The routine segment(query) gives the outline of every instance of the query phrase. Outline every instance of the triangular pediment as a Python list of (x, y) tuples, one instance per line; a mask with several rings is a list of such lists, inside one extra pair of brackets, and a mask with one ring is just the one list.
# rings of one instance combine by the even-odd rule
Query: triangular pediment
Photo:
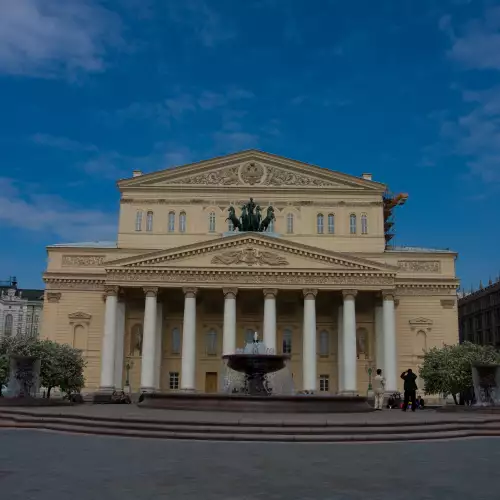
[(380, 183), (282, 157), (254, 150), (250, 150), (221, 157), (169, 169), (120, 181), (119, 188), (187, 187), (197, 188), (210, 187), (252, 187), (261, 189), (292, 188), (328, 188), (334, 190), (343, 190), (381, 192), (385, 191), (385, 185)]
[(187, 267), (191, 269), (222, 268), (234, 268), (263, 269), (267, 268), (311, 270), (318, 269), (347, 272), (358, 271), (396, 274), (396, 267), (352, 256), (348, 254), (326, 251), (260, 233), (254, 233), (248, 232), (209, 241), (171, 249), (152, 252), (138, 256), (125, 258), (105, 263), (107, 268), (172, 268)]

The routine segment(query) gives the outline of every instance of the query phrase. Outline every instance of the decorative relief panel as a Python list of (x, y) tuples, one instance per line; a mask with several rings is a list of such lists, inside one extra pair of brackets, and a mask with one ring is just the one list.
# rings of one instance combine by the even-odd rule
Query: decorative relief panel
[(232, 265), (237, 264), (246, 264), (249, 266), (258, 265), (281, 266), (288, 265), (289, 263), (286, 258), (271, 252), (264, 251), (260, 251), (254, 248), (248, 248), (237, 251), (229, 251), (213, 257), (211, 261), (212, 264)]
[(435, 273), (439, 273), (441, 270), (441, 266), (439, 261), (425, 260), (399, 260), (398, 265), (399, 269), (405, 272)]
[(105, 259), (105, 256), (93, 255), (63, 255), (62, 260), (62, 266), (83, 267), (93, 267), (102, 265)]
[(419, 318), (414, 318), (409, 320), (410, 327), (412, 331), (416, 330), (418, 327), (418, 329), (422, 329), (423, 328), (428, 330), (426, 331), (430, 331), (433, 324), (433, 321), (430, 319), (422, 317), (417, 317)]
[(393, 285), (394, 281), (391, 276), (369, 275), (332, 274), (311, 272), (297, 273), (278, 272), (222, 271), (203, 271), (161, 270), (157, 272), (135, 272), (123, 273), (119, 271), (110, 271), (107, 276), (110, 281), (135, 282), (166, 282), (175, 283), (194, 282), (198, 283), (257, 284), (311, 285), (315, 286), (326, 285), (371, 285), (376, 286)]
[(330, 180), (294, 172), (286, 169), (268, 165), (264, 165), (258, 162), (252, 161), (240, 165), (232, 166), (195, 175), (166, 181), (166, 184), (172, 184), (216, 186), (254, 185), (269, 186), (310, 186), (314, 187), (333, 186), (340, 186), (340, 184)]

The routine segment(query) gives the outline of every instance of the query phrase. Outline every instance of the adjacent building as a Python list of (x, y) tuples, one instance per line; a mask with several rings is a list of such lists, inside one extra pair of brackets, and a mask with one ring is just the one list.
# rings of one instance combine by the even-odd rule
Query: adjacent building
[(38, 337), (41, 329), (42, 311), (43, 311), (44, 290), (30, 289), (22, 289), (18, 288), (17, 278), (13, 277), (5, 281), (0, 283), (0, 337), (9, 337), (19, 335), (26, 335), (34, 337)]
[(467, 341), (483, 345), (493, 345), (500, 348), (500, 277), (494, 282), (490, 281), (487, 287), (480, 285), (479, 290), (468, 293), (463, 293), (459, 294), (458, 306), (459, 314), (459, 333), (461, 342)]
[[(87, 361), (86, 375), (87, 389), (121, 389), (128, 380), (133, 391), (193, 390), (211, 392), (219, 389), (224, 370), (221, 356), (241, 347), (257, 333), (268, 348), (291, 355), (290, 367), (298, 390), (365, 394), (373, 368), (383, 368), (389, 391), (401, 389), (400, 372), (417, 367), (426, 348), (458, 341), (456, 253), (448, 250), (390, 246), (394, 227), (393, 209), (406, 201), (407, 195), (391, 195), (386, 185), (366, 173), (358, 177), (253, 150), (143, 175), (136, 170), (132, 178), (119, 181), (120, 215), (116, 241), (57, 244), (48, 247), (48, 267), (45, 274), (44, 336), (82, 349)], [(239, 231), (228, 217), (232, 213), (238, 222), (243, 205), (245, 215), (249, 210), (276, 217), (265, 231)]]

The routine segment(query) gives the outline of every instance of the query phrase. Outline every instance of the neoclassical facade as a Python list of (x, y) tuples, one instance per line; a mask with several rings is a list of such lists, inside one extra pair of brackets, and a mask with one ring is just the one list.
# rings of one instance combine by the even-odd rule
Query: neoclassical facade
[[(117, 241), (61, 244), (48, 246), (49, 262), (44, 278), (46, 284), (43, 335), (82, 349), (87, 360), (86, 377), (88, 390), (121, 388), (128, 383), (132, 391), (177, 390), (218, 391), (224, 370), (221, 356), (243, 346), (257, 332), (268, 347), (291, 355), (290, 367), (297, 390), (366, 394), (372, 369), (383, 368), (389, 391), (401, 389), (399, 373), (408, 368), (417, 369), (423, 352), (430, 347), (458, 341), (455, 262), (456, 253), (446, 250), (388, 247), (387, 187), (367, 174), (357, 177), (253, 150), (144, 175), (136, 170), (131, 178), (117, 182), (121, 195)], [(227, 218), (231, 205), (239, 215), (241, 206), (252, 197), (264, 211), (272, 205), (276, 218), (265, 232), (238, 232)]]

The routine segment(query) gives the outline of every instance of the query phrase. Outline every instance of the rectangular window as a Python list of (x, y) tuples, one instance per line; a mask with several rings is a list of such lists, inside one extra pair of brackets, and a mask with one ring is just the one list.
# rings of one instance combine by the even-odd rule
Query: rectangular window
[(322, 331), (320, 334), (319, 351), (319, 355), (322, 356), (328, 356), (329, 354), (329, 332), (327, 331)]
[(177, 327), (172, 330), (172, 339), (171, 354), (176, 355), (180, 354), (181, 350), (181, 338), (180, 331)]
[(292, 331), (288, 329), (284, 331), (283, 336), (283, 340), (282, 349), (284, 354), (291, 354), (292, 352)]
[(319, 385), (320, 389), (319, 387), (320, 392), (329, 392), (329, 375), (320, 375), (319, 380), (320, 384)]
[(169, 389), (174, 390), (180, 389), (179, 388), (179, 373), (177, 372), (170, 372), (169, 375)]

